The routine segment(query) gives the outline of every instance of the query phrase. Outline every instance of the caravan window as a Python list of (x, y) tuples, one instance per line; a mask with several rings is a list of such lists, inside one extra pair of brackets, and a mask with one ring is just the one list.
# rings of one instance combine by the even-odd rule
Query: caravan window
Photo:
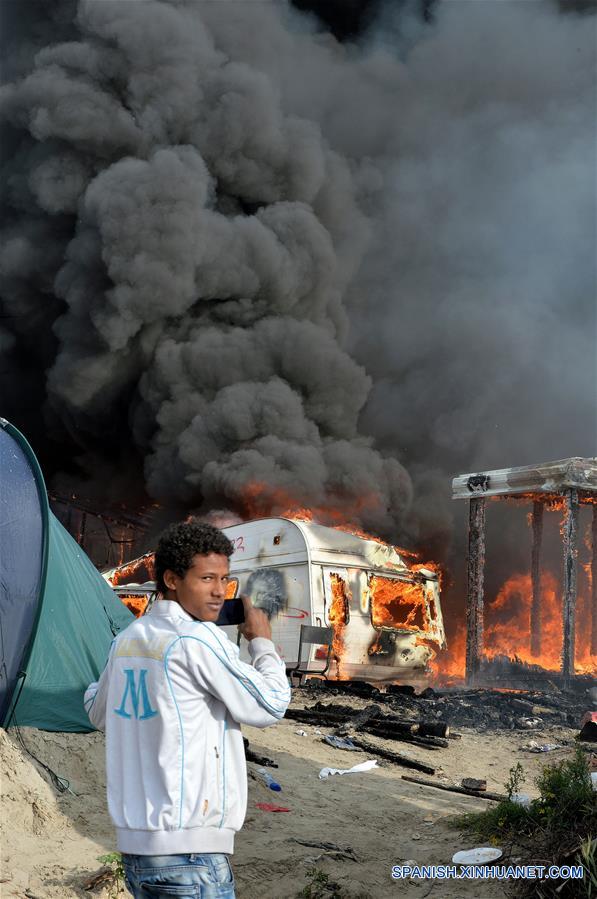
[(374, 627), (384, 627), (418, 632), (428, 630), (430, 625), (428, 604), (423, 583), (409, 582), (373, 575), (369, 579), (369, 589), (371, 604), (371, 619)]

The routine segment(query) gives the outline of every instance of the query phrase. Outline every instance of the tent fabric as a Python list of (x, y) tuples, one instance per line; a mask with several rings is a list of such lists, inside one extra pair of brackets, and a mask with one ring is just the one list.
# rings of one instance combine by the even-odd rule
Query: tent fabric
[[(134, 619), (79, 546), (49, 510), (41, 472), (32, 465), (40, 498), (40, 515), (43, 531), (41, 543), (45, 550), (45, 564), (41, 564), (36, 616), (30, 628), (27, 651), (20, 664), (20, 677), (12, 690), (10, 709), (3, 725), (31, 726), (50, 731), (85, 732), (93, 730), (83, 708), (83, 694), (89, 683), (97, 679), (105, 664), (113, 637)], [(0, 607), (3, 643), (11, 642), (14, 627), (19, 617), (13, 613), (21, 593), (12, 594), (12, 585), (25, 579), (25, 570), (39, 555), (39, 534), (33, 530), (31, 535), (20, 533), (25, 549), (13, 563), (14, 572), (6, 587), (10, 600)], [(27, 443), (19, 432), (11, 426), (3, 430), (22, 448)], [(2, 492), (13, 477), (9, 469), (1, 469)], [(3, 519), (3, 528), (10, 532), (10, 515)]]
[(0, 651), (1, 655), (0, 680), (0, 723), (5, 718), (26, 652), (37, 615), (41, 585), (44, 575), (46, 540), (43, 497), (38, 489), (38, 477), (32, 455), (28, 455), (26, 447), (17, 442), (6, 428), (0, 426)]
[(83, 707), (83, 693), (91, 681), (97, 680), (105, 664), (113, 637), (135, 619), (117, 597), (76, 542), (54, 516), (50, 513), (47, 577), (37, 626), (21, 694), (15, 712), (16, 723), (53, 731), (87, 732), (93, 729)]

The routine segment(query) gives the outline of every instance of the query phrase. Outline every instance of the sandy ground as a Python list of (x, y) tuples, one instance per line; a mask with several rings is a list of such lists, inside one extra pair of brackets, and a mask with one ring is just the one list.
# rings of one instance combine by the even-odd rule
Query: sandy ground
[[(406, 783), (400, 776), (409, 772), (388, 762), (380, 768), (364, 773), (320, 780), (318, 774), (323, 766), (346, 768), (368, 758), (367, 754), (335, 750), (324, 743), (314, 728), (286, 720), (267, 730), (243, 729), (254, 751), (273, 757), (280, 767), (272, 772), (284, 788), (278, 795), (251, 779), (246, 825), (237, 839), (234, 861), (238, 899), (294, 899), (311, 879), (309, 870), (316, 867), (342, 886), (341, 896), (386, 899), (391, 896), (490, 899), (505, 895), (500, 884), (472, 882), (396, 882), (391, 879), (391, 865), (413, 859), (422, 864), (447, 864), (455, 851), (471, 846), (445, 823), (450, 815), (484, 808), (489, 802)], [(115, 850), (104, 794), (104, 748), (102, 735), (49, 734), (25, 728), (22, 735), (28, 748), (57, 773), (70, 781), (71, 792), (58, 793), (40, 767), (23, 751), (13, 730), (0, 732), (2, 805), (1, 828), (2, 866), (0, 878), (2, 897), (94, 897), (108, 899), (108, 887), (85, 893), (81, 885), (101, 867), (97, 857)], [(502, 791), (509, 769), (520, 760), (528, 774), (525, 790), (534, 794), (532, 779), (544, 762), (570, 755), (574, 730), (553, 728), (536, 733), (517, 732), (482, 734), (462, 729), (462, 740), (450, 741), (449, 748), (433, 752), (393, 741), (377, 742), (437, 766), (436, 780), (457, 784), (463, 776), (486, 777), (489, 790)], [(301, 845), (294, 840), (325, 841), (352, 848), (359, 861), (335, 857), (333, 852)], [(542, 742), (569, 742), (564, 749), (540, 755), (521, 750), (531, 737)], [(289, 813), (268, 813), (255, 808), (255, 802), (273, 802), (291, 808)]]

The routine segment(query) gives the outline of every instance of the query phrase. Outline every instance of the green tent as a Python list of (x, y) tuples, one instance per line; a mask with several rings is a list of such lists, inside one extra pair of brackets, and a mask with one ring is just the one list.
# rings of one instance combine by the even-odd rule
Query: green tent
[(15, 724), (52, 731), (85, 732), (93, 730), (83, 708), (83, 694), (89, 683), (97, 679), (104, 666), (113, 637), (134, 619), (74, 540), (50, 511), (43, 477), (34, 453), (22, 434), (5, 420), (0, 419), (0, 651), (2, 655), (0, 670), (0, 720), (5, 727)]

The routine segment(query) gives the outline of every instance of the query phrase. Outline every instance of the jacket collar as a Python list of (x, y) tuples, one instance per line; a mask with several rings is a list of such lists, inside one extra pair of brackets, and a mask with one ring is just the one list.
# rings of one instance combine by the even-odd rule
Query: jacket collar
[(192, 622), (198, 621), (190, 615), (178, 602), (169, 600), (157, 600), (152, 606), (148, 614), (152, 616), (176, 618)]

